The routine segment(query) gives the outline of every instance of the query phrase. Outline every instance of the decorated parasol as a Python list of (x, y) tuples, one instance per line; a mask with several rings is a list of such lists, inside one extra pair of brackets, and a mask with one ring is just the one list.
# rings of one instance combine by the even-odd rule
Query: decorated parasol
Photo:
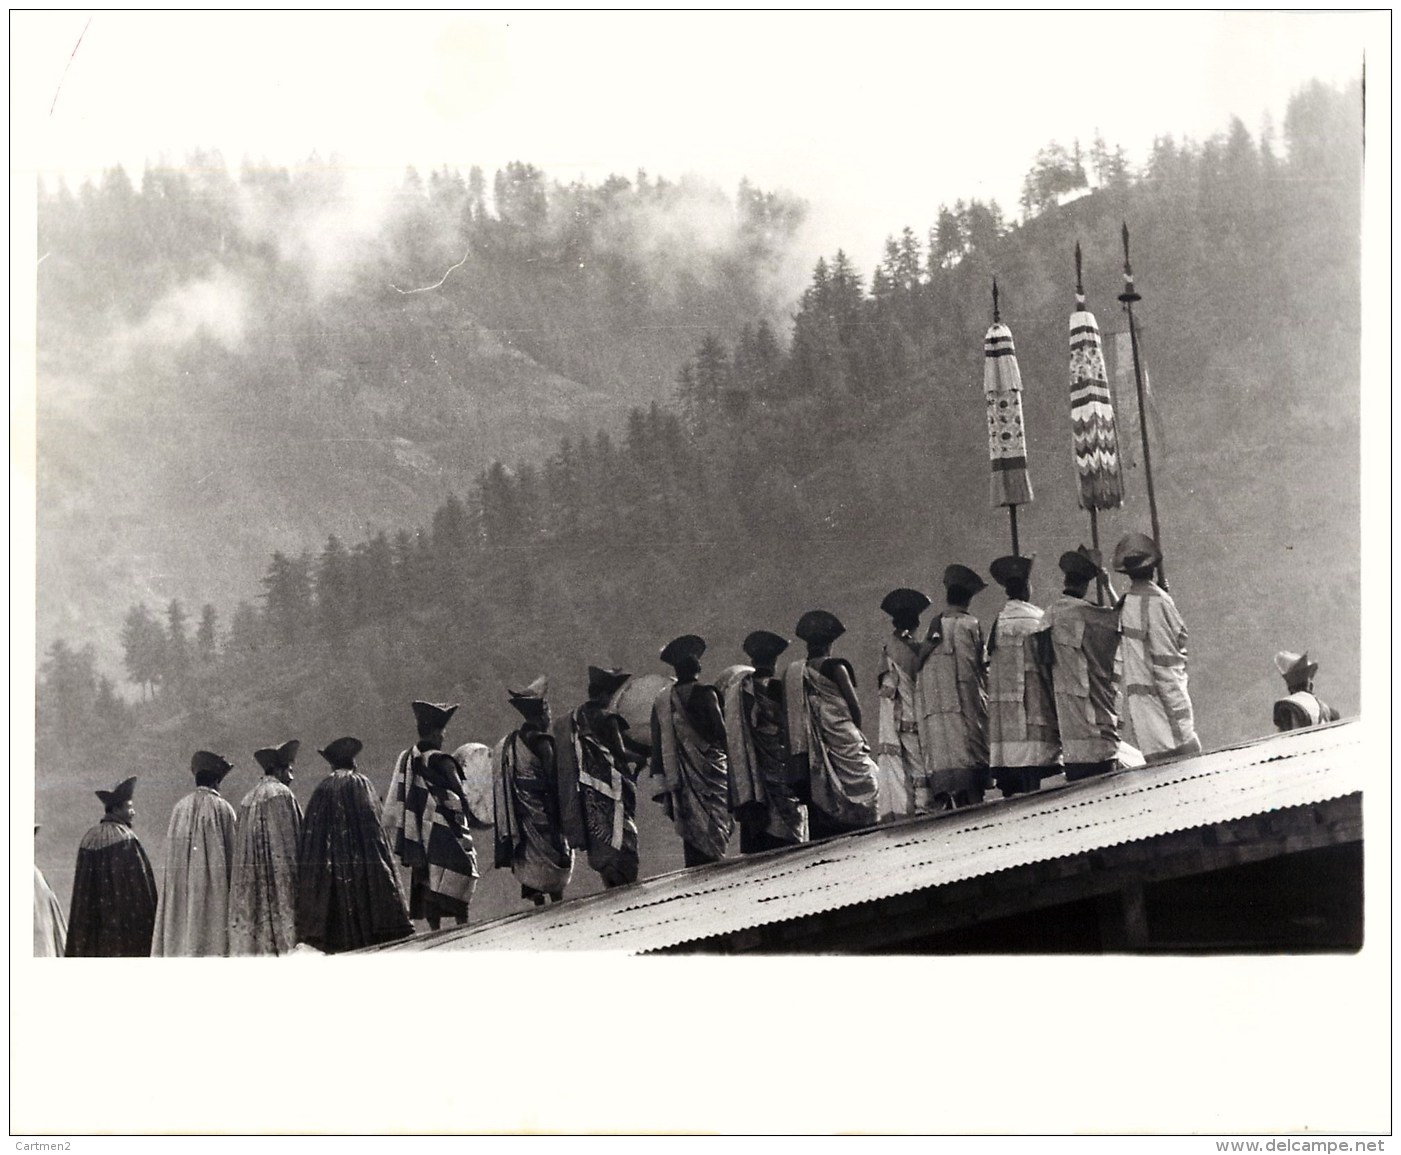
[(1019, 555), (1017, 506), (1034, 500), (1028, 471), (1021, 395), (1022, 382), (1010, 329), (1000, 319), (998, 287), (994, 277), (992, 288), (993, 304), (993, 323), (985, 335), (984, 391), (986, 400), (991, 470), (990, 495), (993, 507), (1006, 506), (1009, 511), (1013, 555)]
[[(1076, 280), (1076, 309), (1069, 321), (1071, 406), (1073, 445), (1079, 485), (1079, 506), (1089, 512), (1093, 549), (1099, 550), (1097, 511), (1117, 508), (1122, 504), (1123, 488), (1113, 404), (1106, 371), (1100, 332), (1095, 316), (1087, 309), (1083, 286), (1081, 249), (1078, 241), (1075, 250)], [(1102, 578), (1099, 584), (1101, 600), (1104, 592)]]

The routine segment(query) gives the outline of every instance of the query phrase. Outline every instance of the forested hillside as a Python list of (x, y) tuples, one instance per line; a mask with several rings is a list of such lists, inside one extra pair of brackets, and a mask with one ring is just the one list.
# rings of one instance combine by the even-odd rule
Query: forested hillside
[[(383, 787), (394, 753), (412, 739), (410, 698), (463, 701), (448, 739), (494, 742), (512, 723), (503, 687), (548, 671), (557, 710), (578, 704), (588, 662), (657, 671), (656, 649), (681, 631), (707, 636), (709, 673), (740, 660), (739, 639), (759, 626), (786, 632), (813, 605), (837, 612), (869, 711), (885, 590), (911, 584), (936, 596), (942, 567), (955, 560), (982, 570), (1009, 547), (1006, 512), (990, 508), (981, 360), (995, 273), (1022, 367), (1034, 504), (1021, 510), (1022, 551), (1036, 553), (1035, 600), (1055, 594), (1057, 554), (1089, 537), (1087, 516), (1076, 508), (1069, 425), (1067, 320), (1074, 306), (1073, 245), (1083, 244), (1087, 296), (1107, 339), (1122, 327), (1120, 222), (1130, 224), (1144, 348), (1162, 434), (1153, 447), (1168, 578), (1191, 631), (1193, 697), (1207, 748), (1269, 730), (1276, 649), (1305, 648), (1322, 663), (1319, 691), (1348, 714), (1358, 707), (1359, 533), (1360, 93), (1311, 86), (1292, 101), (1280, 141), (1254, 139), (1240, 122), (1207, 142), (1157, 140), (1141, 172), (1112, 150), (1047, 147), (1028, 174), (1022, 220), (1010, 226), (993, 205), (955, 203), (928, 225), (893, 233), (884, 262), (866, 274), (840, 252), (818, 263), (788, 325), (775, 321), (765, 291), (799, 210), (746, 189), (736, 213), (750, 250), (728, 248), (706, 276), (630, 296), (619, 273), (572, 297), (563, 276), (532, 281), (540, 250), (520, 247), (510, 175), (488, 214), (473, 179), (456, 215), (486, 238), (434, 293), (398, 295), (412, 271), (461, 259), (421, 219), (381, 247), (381, 263), (323, 306), (304, 283), (292, 325), (274, 292), (251, 303), (234, 348), (209, 333), (181, 351), (164, 392), (130, 389), (159, 433), (147, 441), (153, 465), (184, 490), (178, 516), (231, 536), (206, 558), (208, 573), (251, 564), (250, 541), (275, 525), (283, 543), (231, 600), (215, 580), (185, 603), (135, 598), (123, 621), (123, 673), (143, 700), (123, 703), (76, 633), (47, 652), (41, 672), (39, 802), (56, 829), (40, 860), (63, 894), (93, 788), (141, 772), (145, 839), (159, 847), (170, 802), (189, 787), (188, 754), (203, 745), (239, 761), (226, 792), (238, 797), (253, 784), (252, 748), (294, 736), (304, 738), (302, 796), (321, 774), (312, 747), (346, 731), (367, 741), (362, 764)], [(47, 294), (89, 292), (89, 307), (120, 311), (120, 293), (92, 282), (71, 258), (59, 293), (41, 265), (41, 344), (68, 367), (42, 376), (41, 440), (79, 428), (84, 408), (62, 396), (85, 310)], [(107, 534), (172, 531), (165, 504), (138, 505), (126, 477), (93, 471), (130, 521), (100, 520)], [(1133, 455), (1124, 509), (1100, 516), (1106, 553), (1123, 531), (1149, 527), (1140, 454)], [(642, 802), (644, 873), (680, 865), (679, 844), (648, 801)], [(249, 450), (211, 460), (172, 437), (209, 419)], [(57, 501), (91, 493), (77, 455), (53, 454), (43, 482)], [(418, 316), (412, 344), (383, 345), (368, 320), (387, 301)], [(456, 365), (500, 364), (491, 397), (471, 401)], [(157, 300), (173, 278), (154, 239), (137, 247)], [(481, 915), (515, 909), (509, 878), (484, 879)], [(81, 201), (46, 200), (46, 228), (79, 228)], [(391, 476), (435, 511), (395, 521)], [(102, 764), (74, 758), (74, 731), (102, 733)], [(277, 436), (291, 421), (335, 439), (319, 450)], [(204, 506), (202, 486), (238, 461), (238, 483)], [(53, 557), (98, 559), (101, 542), (54, 544)], [(77, 597), (78, 579), (46, 588), (41, 539), (41, 599)], [(489, 421), (515, 433), (483, 446), (472, 434)], [(395, 475), (384, 463), (398, 454), (421, 460), (417, 473)], [(223, 257), (212, 225), (206, 267), (216, 284)], [(1001, 604), (994, 588), (972, 604), (986, 621)], [(580, 310), (608, 317), (573, 339)], [(549, 258), (573, 268), (565, 229)], [(599, 403), (585, 427), (568, 397)], [(614, 195), (655, 198), (658, 186), (628, 185)], [(430, 207), (443, 188), (434, 182), (413, 204)], [(149, 189), (132, 200), (159, 221)], [(698, 305), (699, 285), (729, 287)], [(244, 240), (246, 262), (272, 258)], [(509, 369), (529, 365), (513, 395)], [(125, 324), (152, 323), (134, 306)], [(575, 318), (551, 328), (555, 308)]]

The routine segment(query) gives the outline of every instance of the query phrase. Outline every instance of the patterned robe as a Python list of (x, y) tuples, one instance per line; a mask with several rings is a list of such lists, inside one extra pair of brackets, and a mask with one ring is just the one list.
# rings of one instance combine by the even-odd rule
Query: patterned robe
[[(661, 692), (655, 701), (653, 712), (653, 774), (659, 771), (664, 781), (664, 804), (679, 837), (699, 855), (712, 861), (724, 857), (733, 826), (730, 804), (729, 768), (726, 749), (703, 735), (686, 708), (682, 685), (671, 686)], [(710, 689), (691, 682), (695, 690)]]
[(882, 821), (908, 816), (930, 805), (929, 780), (920, 732), (919, 673), (915, 666), (915, 644), (907, 634), (897, 631), (884, 643), (877, 680), (879, 700), (877, 763), (879, 770), (879, 810)]
[(1118, 604), (1123, 670), (1124, 720), (1130, 742), (1138, 748), (1149, 764), (1177, 755), (1199, 753), (1202, 747), (1195, 731), (1193, 711), (1187, 688), (1187, 630), (1171, 596), (1148, 577), (1135, 579)]
[(152, 956), (224, 956), (228, 954), (229, 890), (233, 863), (237, 816), (233, 808), (213, 787), (201, 786), (175, 803), (168, 830), (165, 867), (151, 950)]
[(1051, 633), (1054, 690), (1058, 725), (1065, 764), (1100, 763), (1117, 758), (1119, 744), (1119, 720), (1115, 709), (1117, 685), (1115, 662), (1119, 641), (1117, 613), (1111, 608), (1092, 605), (1086, 600), (1063, 594), (1046, 609), (1044, 620)]
[(79, 848), (70, 909), (66, 956), (140, 957), (150, 955), (158, 898), (154, 875), (147, 855), (135, 833), (117, 818), (107, 817), (85, 834)]
[(409, 911), (411, 918), (425, 918), (431, 915), (466, 916), (479, 876), (475, 847), (468, 823), (468, 810), (461, 768), (450, 754), (434, 760), (429, 755), (442, 752), (423, 750), (417, 745), (399, 754), (383, 812), (386, 836), (398, 860), (411, 869), (411, 889)]
[(782, 704), (782, 683), (772, 676), (750, 671), (728, 685), (723, 705), (726, 727), (731, 810), (741, 818), (742, 843), (751, 839), (763, 849), (809, 841), (807, 811), (799, 801), (790, 772)]
[(1315, 726), (1339, 720), (1340, 714), (1338, 710), (1328, 705), (1310, 691), (1298, 691), (1276, 701), (1273, 710), (1274, 725), (1281, 731)]
[(572, 875), (573, 853), (563, 829), (558, 781), (517, 729), (495, 747), (496, 780), (494, 801), (496, 841), (495, 866), (501, 868), (509, 867), (522, 887), (522, 896), (561, 895)]
[(303, 814), (300, 805), (290, 788), (272, 775), (265, 775), (240, 803), (237, 838), (234, 853), (229, 906), (229, 954), (234, 955), (281, 955), (290, 953), (296, 944), (297, 863)]
[(388, 842), (382, 829), (380, 804), (370, 780), (354, 769), (338, 769), (319, 783), (306, 808), (299, 846), (298, 866), (297, 939), (329, 954), (409, 937), (413, 931)]
[(594, 702), (586, 702), (556, 725), (556, 746), (561, 775), (567, 774), (577, 789), (578, 811), (572, 818), (578, 834), (571, 833), (566, 821), (566, 834), (572, 845), (576, 839), (587, 848), (588, 862), (609, 888), (637, 881), (639, 870), (638, 830), (636, 822), (636, 784), (626, 764), (619, 765), (604, 735), (608, 717), (618, 717)]
[(62, 957), (65, 953), (67, 922), (61, 905), (36, 864), (34, 870), (34, 882), (35, 888), (33, 934), (34, 957)]
[(1061, 754), (1056, 724), (1054, 690), (1047, 676), (1048, 668), (1037, 659), (1036, 635), (1045, 629), (1043, 610), (1020, 599), (1009, 599), (995, 620), (988, 648), (988, 708), (989, 764), (998, 768), (1049, 767), (1057, 763)]
[(833, 658), (816, 658), (791, 662), (785, 672), (785, 696), (792, 756), (807, 760), (810, 806), (841, 827), (856, 828), (875, 825), (879, 821), (878, 771), (865, 738), (852, 717), (851, 711), (837, 684), (822, 672), (822, 666)]
[(986, 650), (980, 622), (965, 610), (946, 608), (931, 624), (929, 638), (939, 642), (920, 672), (921, 737), (931, 793), (959, 801), (973, 801), (986, 786), (988, 761), (987, 717)]

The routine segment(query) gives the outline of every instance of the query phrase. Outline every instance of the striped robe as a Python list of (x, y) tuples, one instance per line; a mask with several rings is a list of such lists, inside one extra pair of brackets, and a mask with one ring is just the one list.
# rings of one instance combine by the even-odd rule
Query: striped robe
[(1284, 731), (1315, 726), (1339, 720), (1340, 714), (1338, 710), (1328, 705), (1310, 691), (1298, 691), (1274, 702), (1273, 719), (1278, 730)]
[(877, 680), (879, 699), (878, 739), (876, 762), (879, 769), (879, 811), (882, 822), (907, 816), (930, 806), (929, 780), (920, 733), (920, 709), (918, 679), (913, 644), (905, 634), (898, 631), (884, 643)]
[(1052, 767), (1061, 758), (1052, 686), (1043, 676), (1043, 667), (1036, 661), (1034, 636), (1045, 628), (1043, 610), (1020, 599), (1009, 599), (994, 622), (988, 650), (988, 725), (990, 765), (1001, 768)]
[(240, 802), (237, 839), (234, 853), (229, 906), (229, 954), (234, 955), (281, 955), (290, 953), (296, 944), (297, 859), (303, 814), (293, 791), (273, 775), (266, 775)]
[(677, 684), (662, 691), (654, 702), (653, 731), (659, 739), (654, 752), (654, 772), (660, 766), (665, 785), (665, 804), (677, 834), (699, 854), (712, 860), (723, 858), (733, 829), (733, 818), (730, 812), (730, 784), (726, 750), (703, 737), (689, 716), (681, 695), (681, 687)]
[(1195, 731), (1193, 711), (1187, 688), (1187, 630), (1172, 597), (1149, 578), (1136, 578), (1118, 603), (1121, 653), (1123, 666), (1123, 711), (1128, 741), (1140, 750), (1149, 764), (1177, 755), (1201, 752), (1201, 745)]
[(1053, 680), (1058, 726), (1065, 764), (1096, 764), (1117, 758), (1119, 747), (1119, 719), (1115, 708), (1117, 684), (1115, 661), (1119, 643), (1117, 615), (1112, 608), (1093, 605), (1084, 600), (1063, 594), (1046, 609), (1044, 620), (1051, 633), (1053, 660)]
[(556, 747), (561, 776), (569, 776), (571, 787), (577, 787), (578, 815), (564, 814), (568, 841), (587, 847), (587, 861), (608, 888), (637, 881), (639, 870), (638, 828), (636, 822), (636, 785), (625, 764), (618, 765), (602, 731), (611, 711), (587, 701), (556, 725)]
[(499, 742), (493, 753), (496, 769), (494, 800), (496, 852), (494, 861), (497, 868), (509, 867), (520, 884), (523, 897), (562, 894), (572, 876), (573, 852), (563, 830), (558, 782), (526, 742), (518, 729)]
[[(808, 841), (807, 810), (799, 801), (789, 771), (781, 700), (782, 684), (771, 675), (760, 675), (751, 670), (728, 685), (723, 705), (726, 724), (731, 810), (741, 816), (742, 830), (753, 828), (764, 836), (757, 841), (773, 844), (796, 844)], [(744, 816), (748, 809), (760, 814), (752, 822)]]
[(919, 674), (921, 739), (931, 794), (960, 802), (973, 801), (986, 786), (988, 761), (987, 720), (986, 649), (979, 621), (966, 611), (948, 607), (931, 624), (929, 639), (939, 641)]
[[(452, 756), (437, 750), (425, 750), (416, 745), (398, 755), (384, 811), (385, 833), (397, 859), (411, 871), (410, 918), (425, 918), (431, 915), (466, 916), (479, 876), (473, 839), (468, 826), (468, 814), (461, 768)], [(442, 754), (442, 758), (429, 765), (432, 754)]]
[(233, 808), (213, 787), (201, 786), (175, 803), (168, 829), (165, 866), (151, 951), (152, 956), (224, 956), (228, 954), (229, 892), (233, 862), (237, 817)]
[(808, 761), (810, 806), (841, 827), (856, 828), (874, 825), (879, 821), (878, 770), (870, 755), (869, 745), (854, 720), (838, 685), (820, 671), (823, 663), (840, 659), (814, 658), (792, 662), (785, 671), (785, 698), (791, 756)]

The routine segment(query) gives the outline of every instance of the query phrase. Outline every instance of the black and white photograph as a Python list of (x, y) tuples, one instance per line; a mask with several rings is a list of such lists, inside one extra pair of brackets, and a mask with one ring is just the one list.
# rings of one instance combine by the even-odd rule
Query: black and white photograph
[(10, 12), (11, 108), (11, 1135), (29, 1137), (595, 1134), (1081, 1136), (1335, 1135), (1373, 1142), (1391, 1134), (1391, 14), (1386, 11), (95, 11)]

